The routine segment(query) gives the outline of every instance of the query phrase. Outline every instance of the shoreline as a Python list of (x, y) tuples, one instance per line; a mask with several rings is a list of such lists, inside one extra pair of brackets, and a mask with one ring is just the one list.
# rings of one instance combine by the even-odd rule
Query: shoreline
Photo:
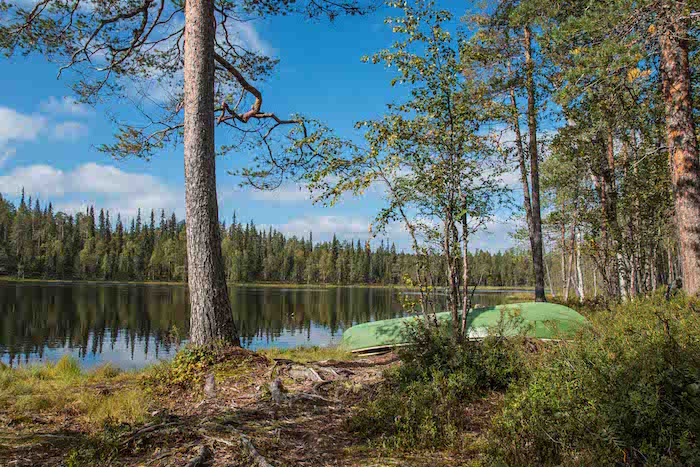
[[(19, 278), (15, 276), (0, 276), (0, 282), (60, 284), (93, 285), (148, 285), (187, 286), (186, 281), (132, 281), (110, 280), (68, 279), (28, 278)], [(373, 284), (344, 284), (310, 283), (305, 284), (286, 282), (227, 282), (227, 286), (244, 287), (292, 288), (304, 289), (315, 288), (335, 289), (340, 288), (365, 288), (411, 290), (420, 290), (417, 286)], [(534, 293), (534, 289), (526, 286), (479, 286), (475, 291), (514, 293)], [(438, 287), (438, 291), (446, 287)]]

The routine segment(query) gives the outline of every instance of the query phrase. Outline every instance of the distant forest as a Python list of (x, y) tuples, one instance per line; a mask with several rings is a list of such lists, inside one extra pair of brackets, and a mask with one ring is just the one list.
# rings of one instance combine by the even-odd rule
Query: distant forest
[[(177, 219), (174, 213), (169, 216), (162, 210), (143, 217), (140, 210), (127, 227), (119, 214), (114, 220), (107, 211), (90, 206), (86, 211), (72, 215), (54, 211), (51, 203), (42, 206), (39, 200), (26, 199), (23, 192), (19, 208), (0, 195), (0, 274), (29, 278), (109, 280), (185, 281), (187, 277), (187, 262), (185, 222)], [(413, 278), (417, 268), (416, 257), (410, 253), (398, 252), (393, 243), (382, 241), (373, 249), (369, 242), (333, 240), (314, 244), (312, 233), (308, 238), (288, 237), (273, 229), (258, 229), (253, 222), (241, 223), (234, 214), (231, 224), (221, 223), (222, 246), (228, 282), (265, 282), (402, 285), (407, 277)], [(469, 257), (475, 283), (492, 286), (528, 286), (532, 284), (531, 261), (528, 252), (510, 249), (496, 254), (478, 250)], [(446, 285), (445, 268), (437, 256), (434, 262), (434, 275), (438, 285)]]

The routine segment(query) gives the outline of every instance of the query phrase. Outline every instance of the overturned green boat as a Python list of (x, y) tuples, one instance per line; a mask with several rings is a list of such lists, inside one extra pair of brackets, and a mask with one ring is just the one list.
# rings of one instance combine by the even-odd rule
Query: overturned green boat
[[(470, 338), (475, 339), (482, 338), (504, 318), (505, 325), (500, 328), (505, 335), (516, 335), (522, 331), (529, 337), (546, 340), (564, 339), (571, 336), (588, 323), (587, 319), (572, 309), (558, 304), (546, 303), (526, 302), (474, 309), (468, 314), (467, 323)], [(356, 353), (378, 352), (405, 344), (405, 328), (423, 316), (412, 316), (358, 324), (344, 331), (340, 345), (346, 349)], [(435, 314), (439, 322), (451, 321), (451, 315), (448, 311)]]

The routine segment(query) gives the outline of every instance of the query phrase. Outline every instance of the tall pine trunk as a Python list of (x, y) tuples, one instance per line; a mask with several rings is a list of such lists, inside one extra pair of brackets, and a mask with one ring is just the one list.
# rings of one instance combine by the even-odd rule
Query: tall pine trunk
[(530, 170), (531, 185), (532, 191), (531, 195), (532, 217), (532, 244), (533, 266), (535, 278), (535, 300), (541, 302), (545, 301), (543, 254), (543, 241), (541, 221), (540, 195), (537, 138), (537, 122), (535, 97), (534, 64), (532, 53), (532, 47), (531, 32), (529, 27), (524, 28), (526, 68), (526, 83), (528, 99), (527, 110), (528, 117)]
[(233, 319), (226, 283), (221, 247), (216, 188), (214, 135), (215, 131), (214, 106), (214, 49), (215, 27), (213, 0), (186, 0), (184, 84), (184, 141), (188, 283), (190, 294), (190, 341), (197, 345), (209, 344), (220, 340), (239, 345), (239, 338)]
[(601, 172), (605, 189), (605, 220), (612, 250), (612, 264), (611, 281), (615, 282), (614, 292), (616, 298), (625, 298), (626, 292), (626, 279), (621, 257), (622, 241), (621, 233), (618, 221), (617, 206), (618, 202), (617, 189), (615, 178), (615, 167), (614, 140), (612, 127), (609, 125), (606, 137), (606, 154), (607, 158), (601, 164), (602, 168)]
[(659, 36), (665, 105), (667, 136), (671, 167), (676, 219), (679, 238), (679, 250), (683, 282), (683, 286), (688, 294), (697, 294), (700, 290), (700, 164), (698, 160), (698, 149), (693, 116), (688, 47), (688, 34), (682, 9), (685, 2), (674, 2), (667, 0), (664, 4), (666, 16), (662, 22)]

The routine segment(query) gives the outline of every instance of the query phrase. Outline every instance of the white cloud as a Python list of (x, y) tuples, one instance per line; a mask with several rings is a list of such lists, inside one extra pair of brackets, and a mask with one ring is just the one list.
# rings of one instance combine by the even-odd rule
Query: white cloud
[[(230, 20), (226, 22), (226, 27), (229, 37), (230, 42), (243, 47), (254, 52), (269, 56), (275, 55), (276, 51), (268, 42), (263, 39), (257, 30), (253, 22), (245, 21), (232, 21)], [(217, 28), (217, 33), (222, 37), (221, 41), (223, 44), (223, 36), (225, 35), (222, 28)]]
[(31, 141), (36, 139), (47, 124), (47, 119), (40, 115), (26, 115), (6, 107), (0, 107), (0, 148), (4, 147), (10, 142)]
[[(0, 106), (0, 165), (4, 165), (15, 153), (14, 145), (18, 143), (36, 141), (39, 137), (48, 135), (58, 140), (75, 141), (87, 134), (87, 125), (74, 121), (52, 122), (47, 116), (39, 114), (24, 114), (13, 109)], [(52, 97), (41, 106), (44, 112), (80, 114), (84, 111), (75, 105), (80, 105), (66, 98), (59, 100)]]
[(68, 96), (65, 96), (60, 99), (52, 96), (50, 96), (47, 100), (41, 103), (40, 108), (42, 112), (56, 115), (60, 114), (78, 116), (87, 116), (91, 114), (92, 110), (89, 106), (80, 103)]
[(76, 141), (88, 133), (88, 127), (83, 123), (72, 121), (58, 123), (53, 129), (53, 135), (57, 140), (72, 141)]
[(42, 199), (52, 199), (58, 208), (67, 212), (83, 211), (87, 204), (98, 204), (113, 212), (119, 212), (125, 216), (134, 216), (139, 208), (149, 211), (153, 209), (180, 210), (184, 197), (178, 192), (154, 176), (137, 173), (126, 172), (114, 166), (87, 163), (67, 172), (48, 165), (35, 165), (15, 168), (7, 176), (0, 176), (0, 193), (18, 196), (23, 188), (28, 195), (39, 195)]
[(11, 149), (4, 150), (4, 151), (0, 149), (0, 169), (4, 167), (8, 160), (14, 156), (16, 152), (17, 151), (13, 148), (9, 148)]
[(273, 225), (274, 228), (287, 235), (292, 235), (308, 237), (309, 233), (313, 232), (314, 235), (320, 235), (320, 239), (326, 239), (334, 234), (340, 239), (367, 238), (370, 236), (370, 221), (365, 218), (348, 216), (344, 216), (325, 215), (323, 216), (306, 216), (292, 219), (286, 223), (282, 224)]
[(500, 174), (499, 179), (500, 183), (505, 186), (511, 188), (518, 187), (521, 182), (521, 175), (519, 170), (511, 170)]
[(497, 216), (486, 223), (484, 229), (474, 234), (470, 240), (469, 245), (470, 252), (476, 249), (485, 250), (492, 252), (502, 251), (515, 245), (512, 235), (518, 228), (517, 223), (512, 218)]
[(305, 185), (286, 185), (274, 190), (250, 190), (250, 199), (269, 202), (270, 201), (275, 201), (281, 203), (291, 203), (307, 201), (311, 201), (311, 194)]
[(66, 191), (66, 175), (63, 171), (47, 165), (40, 164), (23, 167), (18, 167), (14, 169), (6, 176), (0, 176), (0, 192), (12, 195), (19, 195), (23, 187), (28, 194), (38, 194), (44, 197), (62, 197)]

